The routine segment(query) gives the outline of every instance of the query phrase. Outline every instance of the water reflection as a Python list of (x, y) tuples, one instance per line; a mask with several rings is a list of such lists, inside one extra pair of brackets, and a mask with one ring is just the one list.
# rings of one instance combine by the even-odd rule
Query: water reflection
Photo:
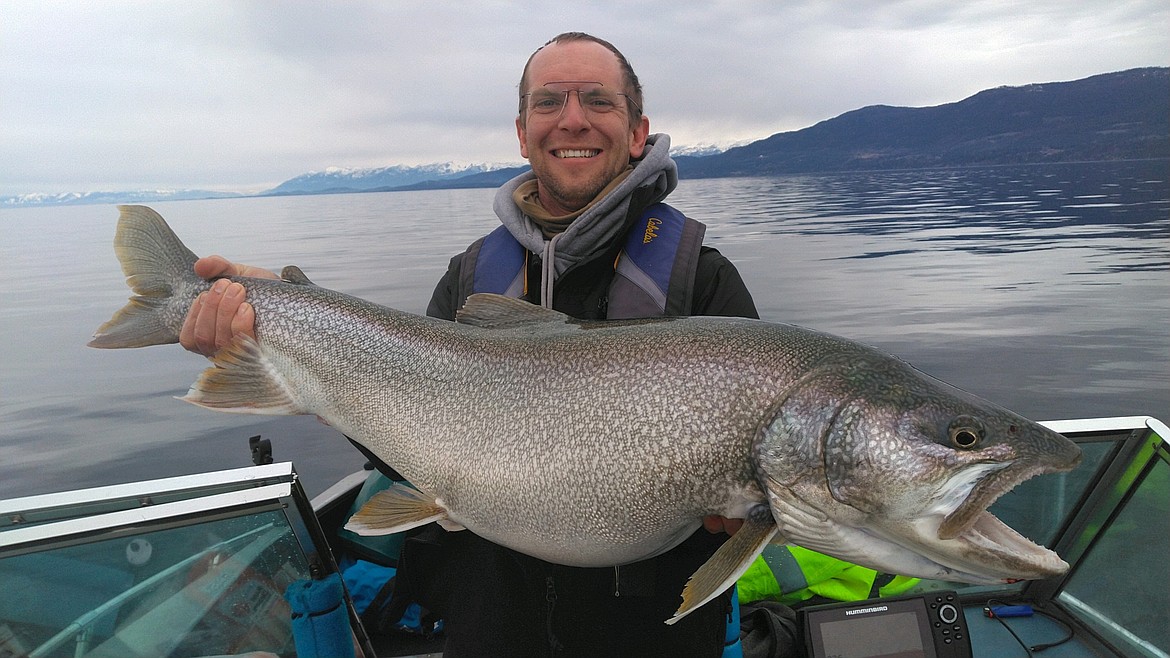
[[(1170, 340), (1163, 325), (1170, 312), (1170, 176), (1165, 162), (732, 179), (685, 180), (670, 202), (708, 225), (708, 241), (734, 260), (766, 319), (815, 327), (880, 347), (945, 380), (1037, 419), (1150, 414), (1170, 420)], [(128, 293), (111, 248), (117, 211), (110, 205), (0, 211), (0, 497), (247, 464), (246, 437), (260, 432), (274, 439), (277, 458), (294, 460), (310, 489), (324, 486), (362, 463), (355, 450), (311, 418), (269, 418), (216, 414), (174, 401), (207, 362), (170, 346), (112, 353), (83, 347), (94, 329), (124, 303)], [(176, 202), (155, 206), (192, 249), (271, 268), (296, 263), (317, 283), (405, 310), (421, 313), (450, 257), (498, 224), (490, 209), (494, 190), (445, 191)]]
[[(751, 226), (765, 233), (820, 235), (860, 234), (913, 236), (923, 231), (961, 232), (968, 240), (986, 236), (1001, 244), (1010, 244), (1008, 237), (1019, 236), (1027, 243), (1087, 234), (1075, 227), (1094, 227), (1094, 235), (1170, 237), (1170, 228), (1166, 221), (1168, 168), (1165, 161), (1139, 163), (864, 173), (760, 179), (727, 179), (684, 182), (684, 189), (707, 209), (716, 208), (722, 226)], [(1057, 229), (1070, 229), (1065, 235)]]
[(773, 178), (684, 181), (672, 201), (709, 225), (708, 238), (737, 263), (766, 318), (820, 328), (874, 344), (910, 360), (924, 370), (990, 398), (1042, 418), (1153, 413), (1164, 417), (1170, 407), (1170, 339), (1159, 326), (1170, 310), (1170, 165), (1156, 162), (900, 172), (879, 172)]

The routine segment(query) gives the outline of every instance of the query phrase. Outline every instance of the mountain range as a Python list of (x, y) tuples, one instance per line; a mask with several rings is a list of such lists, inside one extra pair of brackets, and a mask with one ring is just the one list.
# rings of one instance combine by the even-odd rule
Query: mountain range
[(506, 168), (510, 165), (473, 164), (468, 166), (445, 163), (416, 166), (396, 165), (378, 168), (352, 169), (330, 168), (322, 172), (310, 172), (291, 179), (263, 193), (263, 195), (313, 194), (397, 189), (432, 181), (449, 181)]
[[(958, 102), (919, 108), (878, 105), (857, 109), (797, 131), (785, 132), (724, 151), (708, 146), (672, 150), (682, 178), (753, 176), (841, 171), (981, 166), (1011, 164), (1148, 159), (1170, 159), (1170, 67), (1151, 67), (1098, 75), (1080, 80), (988, 89)], [(498, 186), (526, 169), (527, 165), (490, 164), (458, 165), (447, 163), (411, 167), (399, 165), (370, 169), (333, 169), (302, 174), (258, 195), (266, 196)], [(148, 192), (104, 192), (0, 198), (0, 207), (64, 204), (130, 202), (244, 196), (195, 190)]]
[(922, 108), (893, 107), (880, 105), (858, 109), (799, 131), (782, 133), (715, 155), (699, 158), (677, 158), (681, 177), (767, 176), (777, 174), (886, 169), (906, 169), (1037, 163), (1170, 158), (1170, 68), (1144, 68), (1090, 77), (1082, 80), (989, 89), (954, 103)]
[[(428, 189), (444, 189), (496, 187), (529, 167), (525, 164), (478, 164), (458, 166), (449, 163), (409, 167), (400, 165), (370, 169), (350, 169), (330, 168), (323, 172), (311, 172), (291, 179), (272, 189), (261, 195), (274, 195), (398, 191)], [(672, 155), (687, 157), (700, 157), (722, 152), (724, 150), (709, 144), (672, 149)]]

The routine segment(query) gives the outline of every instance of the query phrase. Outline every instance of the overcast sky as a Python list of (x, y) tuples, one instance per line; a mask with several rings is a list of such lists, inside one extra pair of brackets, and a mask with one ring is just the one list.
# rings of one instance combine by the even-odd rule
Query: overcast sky
[(643, 81), (652, 132), (668, 132), (676, 145), (739, 143), (801, 128), (866, 105), (928, 106), (957, 101), (989, 87), (1076, 79), (1135, 67), (1170, 66), (1170, 5), (1166, 0), (976, 0), (688, 2), (684, 0), (585, 2), (164, 2), (0, 0), (0, 194), (190, 188), (247, 191), (263, 190), (302, 173), (334, 167), (368, 167), (439, 162), (520, 162), (514, 128), (517, 80), (529, 54), (562, 31), (581, 30), (608, 39), (626, 54)]

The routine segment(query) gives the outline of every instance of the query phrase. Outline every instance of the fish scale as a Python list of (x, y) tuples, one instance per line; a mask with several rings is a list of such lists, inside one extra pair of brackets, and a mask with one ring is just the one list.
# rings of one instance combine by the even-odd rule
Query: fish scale
[[(688, 581), (673, 623), (728, 588), (771, 540), (798, 544), (889, 573), (983, 584), (1059, 576), (1068, 566), (1055, 554), (1026, 540), (986, 512), (987, 505), (1013, 485), (1035, 475), (1070, 470), (1080, 461), (1080, 449), (1055, 432), (935, 379), (894, 357), (846, 339), (803, 328), (748, 319), (703, 317), (581, 323), (554, 311), (497, 295), (472, 295), (454, 323), (404, 313), (313, 285), (297, 268), (286, 268), (283, 281), (239, 278), (256, 313), (256, 337), (236, 336), (182, 399), (212, 409), (245, 413), (316, 414), (400, 472), (416, 487), (396, 486), (375, 496), (346, 526), (365, 534), (388, 534), (437, 520), (452, 532), (467, 528), (489, 540), (554, 563), (595, 567), (629, 563), (665, 552), (686, 538), (707, 514), (746, 519), (744, 525)], [(90, 346), (115, 348), (174, 343), (191, 302), (212, 284), (193, 275), (194, 256), (153, 209), (123, 205), (114, 244), (135, 297), (98, 330)]]

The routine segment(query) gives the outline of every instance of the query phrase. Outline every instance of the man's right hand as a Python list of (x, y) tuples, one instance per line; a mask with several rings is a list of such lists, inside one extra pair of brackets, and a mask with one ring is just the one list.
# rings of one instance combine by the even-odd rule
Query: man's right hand
[[(254, 337), (255, 314), (251, 305), (246, 302), (246, 292), (243, 285), (224, 279), (214, 282), (212, 289), (201, 294), (192, 305), (180, 333), (179, 342), (185, 348), (209, 357), (229, 343), (236, 334), (244, 333)], [(195, 273), (205, 279), (229, 276), (238, 276), (277, 279), (277, 275), (267, 270), (231, 262), (219, 256), (209, 256), (198, 260), (194, 267)]]

